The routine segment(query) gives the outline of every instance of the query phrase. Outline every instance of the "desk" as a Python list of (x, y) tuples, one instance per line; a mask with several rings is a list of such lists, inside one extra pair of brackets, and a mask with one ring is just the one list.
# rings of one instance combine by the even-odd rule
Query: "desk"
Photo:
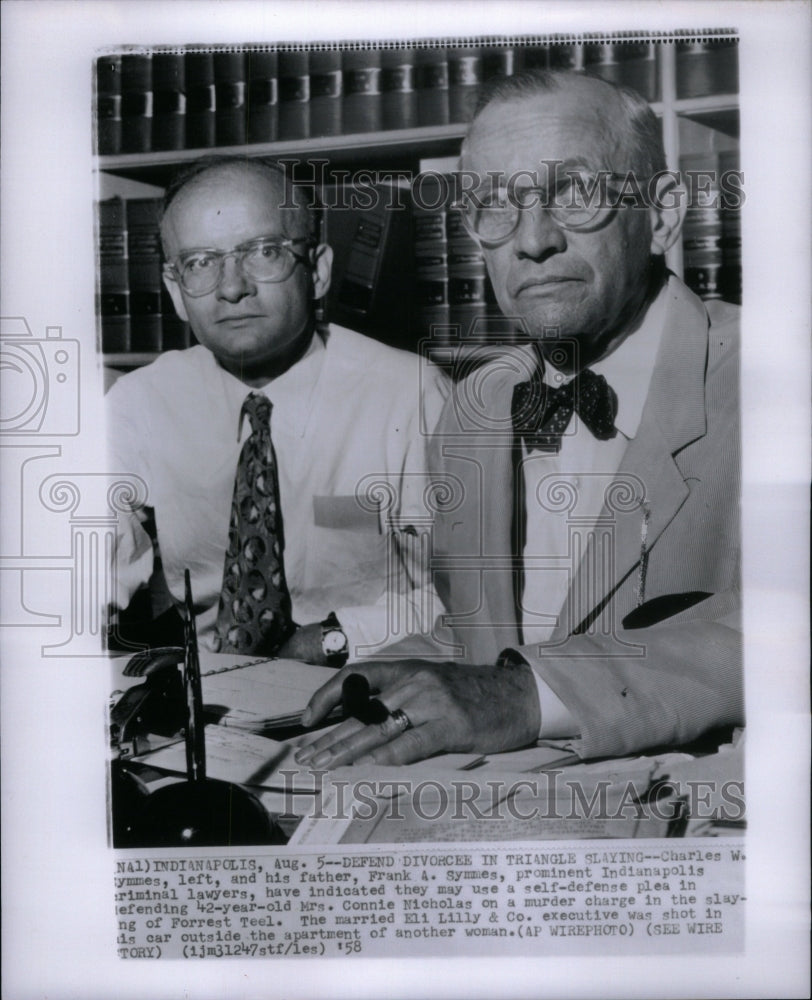
[[(743, 732), (714, 734), (701, 744), (679, 750), (665, 749), (627, 759), (580, 762), (563, 745), (548, 743), (500, 755), (454, 754), (399, 768), (346, 767), (327, 773), (299, 768), (292, 760), (293, 747), (311, 737), (289, 718), (282, 728), (265, 727), (261, 734), (227, 726), (207, 725), (208, 776), (241, 784), (256, 797), (292, 844), (399, 843), (422, 841), (497, 841), (694, 836), (718, 836), (743, 827)], [(146, 792), (181, 782), (185, 758), (182, 744), (176, 745), (140, 756), (136, 762), (114, 762), (114, 769), (126, 769)], [(120, 661), (113, 667), (117, 686), (139, 683), (139, 678), (124, 678)], [(360, 817), (351, 815), (353, 798), (363, 806)], [(230, 674), (229, 683), (250, 673), (237, 670)], [(318, 686), (320, 675), (313, 675), (307, 683)], [(269, 673), (283, 661), (275, 661), (267, 666)], [(204, 670), (203, 685), (206, 704), (207, 675)]]

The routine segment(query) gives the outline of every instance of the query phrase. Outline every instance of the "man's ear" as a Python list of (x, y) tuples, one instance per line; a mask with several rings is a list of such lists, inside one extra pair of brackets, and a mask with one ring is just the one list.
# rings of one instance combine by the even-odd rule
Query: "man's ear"
[(176, 312), (180, 319), (185, 322), (189, 321), (179, 284), (173, 276), (165, 270), (163, 273), (163, 282), (166, 289), (172, 300)]
[(326, 295), (330, 287), (333, 258), (333, 249), (326, 244), (319, 244), (312, 252), (313, 256), (312, 263), (313, 299), (318, 300)]
[(652, 255), (663, 255), (677, 240), (683, 224), (687, 207), (687, 192), (680, 180), (679, 173), (672, 171), (665, 171), (654, 178), (650, 192), (649, 212), (651, 225), (651, 240), (650, 251)]

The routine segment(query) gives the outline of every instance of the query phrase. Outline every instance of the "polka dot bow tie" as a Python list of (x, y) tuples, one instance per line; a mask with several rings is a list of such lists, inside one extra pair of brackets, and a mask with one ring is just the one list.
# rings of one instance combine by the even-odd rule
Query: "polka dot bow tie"
[(219, 652), (258, 653), (272, 655), (293, 632), (291, 601), (285, 577), (283, 558), (283, 535), (276, 463), (270, 435), (271, 402), (262, 394), (250, 393), (243, 404), (241, 419), (248, 417), (253, 431), (243, 444), (238, 463), (233, 496), (223, 580), (216, 626), (215, 646)]
[(514, 431), (522, 437), (528, 450), (559, 451), (562, 439), (574, 411), (597, 440), (612, 439), (617, 433), (614, 422), (617, 411), (617, 396), (603, 376), (585, 369), (567, 384), (556, 388), (545, 385), (539, 373), (531, 379), (514, 386), (511, 411)]

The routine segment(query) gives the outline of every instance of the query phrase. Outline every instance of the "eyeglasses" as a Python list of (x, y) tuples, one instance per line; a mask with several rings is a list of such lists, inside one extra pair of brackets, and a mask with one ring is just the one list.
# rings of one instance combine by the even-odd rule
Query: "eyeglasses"
[(547, 186), (504, 187), (486, 186), (465, 193), (454, 207), (461, 212), (463, 224), (472, 238), (485, 247), (496, 247), (510, 239), (520, 226), (521, 211), (538, 206), (544, 208), (559, 227), (567, 230), (582, 231), (592, 227), (597, 228), (605, 221), (607, 213), (627, 204), (629, 199), (618, 186), (618, 182), (625, 180), (625, 176), (604, 171), (597, 173), (569, 170), (556, 175), (554, 184)]
[(277, 283), (285, 281), (299, 263), (309, 266), (309, 257), (296, 252), (291, 248), (298, 243), (305, 243), (310, 249), (315, 245), (314, 241), (306, 237), (281, 240), (277, 238), (263, 237), (245, 242), (227, 251), (209, 248), (192, 249), (182, 252), (172, 261), (165, 263), (165, 273), (177, 280), (188, 295), (195, 297), (213, 292), (221, 280), (226, 257), (234, 257), (239, 268), (246, 277), (261, 283)]

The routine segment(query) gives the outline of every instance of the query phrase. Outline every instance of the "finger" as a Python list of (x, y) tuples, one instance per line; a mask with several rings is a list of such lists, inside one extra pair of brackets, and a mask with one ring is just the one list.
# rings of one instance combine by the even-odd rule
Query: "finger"
[(310, 758), (309, 765), (316, 767), (335, 767), (352, 763), (360, 757), (392, 740), (401, 730), (391, 717), (382, 723), (363, 727), (356, 732), (334, 741)]
[(306, 764), (319, 752), (329, 747), (338, 740), (350, 736), (364, 728), (363, 724), (353, 718), (344, 721), (316, 739), (298, 749), (294, 756), (297, 763)]
[(412, 763), (426, 758), (443, 749), (443, 728), (438, 722), (430, 722), (405, 731), (396, 738), (355, 759), (357, 764), (375, 764), (381, 766), (392, 766)]
[(359, 674), (367, 679), (371, 689), (382, 692), (401, 679), (405, 672), (408, 676), (409, 661), (395, 661), (382, 663), (371, 661), (347, 665), (317, 691), (312, 696), (302, 716), (302, 725), (311, 726), (327, 716), (334, 707), (341, 703), (343, 682), (352, 674)]
[(343, 668), (332, 678), (312, 695), (302, 715), (302, 724), (307, 727), (311, 726), (325, 718), (333, 708), (340, 704), (342, 700), (342, 686), (347, 677), (354, 673), (361, 673), (353, 667)]

